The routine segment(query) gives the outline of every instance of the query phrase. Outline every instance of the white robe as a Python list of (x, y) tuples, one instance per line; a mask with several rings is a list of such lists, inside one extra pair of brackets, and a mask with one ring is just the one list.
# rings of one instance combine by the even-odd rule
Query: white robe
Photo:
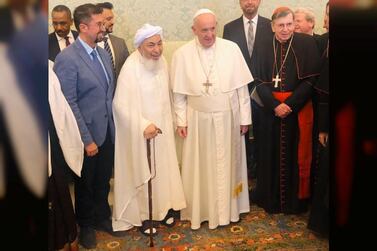
[[(60, 83), (53, 69), (53, 62), (49, 60), (49, 83), (48, 98), (51, 112), (55, 128), (64, 157), (67, 164), (75, 174), (81, 177), (81, 173), (84, 157), (84, 147), (76, 120), (72, 111), (61, 89)], [(49, 177), (51, 174), (50, 140), (48, 142), (48, 154)]]
[[(148, 194), (147, 183), (151, 176), (147, 160), (146, 141), (143, 135), (145, 129), (151, 122), (163, 131), (155, 139), (155, 150), (151, 139), (152, 176), (156, 175), (152, 180), (153, 214), (153, 220), (160, 221), (164, 219), (169, 209), (180, 210), (186, 206), (182, 183), (176, 154), (169, 88), (169, 80), (167, 66), (165, 59), (161, 58), (163, 67), (156, 73), (146, 71), (141, 61), (141, 55), (137, 50), (128, 57), (123, 66), (118, 79), (117, 87), (113, 103), (113, 109), (116, 132), (115, 143), (114, 188), (113, 225), (114, 231), (126, 230), (134, 226), (140, 226), (144, 220), (149, 220), (148, 207)], [(155, 163), (156, 171), (154, 168), (154, 150), (156, 159)]]
[[(199, 229), (202, 221), (208, 221), (210, 230), (220, 225), (225, 225), (239, 220), (239, 213), (249, 212), (248, 185), (244, 137), (240, 135), (240, 125), (251, 125), (251, 110), (247, 84), (253, 80), (246, 63), (238, 46), (234, 43), (217, 37), (215, 46), (205, 49), (199, 45), (198, 40), (193, 40), (180, 48), (173, 54), (171, 77), (174, 95), (174, 106), (178, 126), (187, 126), (187, 136), (183, 143), (182, 162), (182, 179), (188, 208), (181, 210), (181, 220), (191, 220), (191, 229)], [(208, 81), (213, 84), (208, 90), (202, 85), (206, 80), (211, 64), (211, 57), (214, 62)]]

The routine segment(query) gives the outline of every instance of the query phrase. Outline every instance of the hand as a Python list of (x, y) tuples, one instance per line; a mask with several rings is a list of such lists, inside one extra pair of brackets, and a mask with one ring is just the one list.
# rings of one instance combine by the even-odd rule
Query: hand
[(275, 116), (277, 116), (281, 118), (284, 118), (288, 116), (292, 111), (290, 107), (286, 104), (285, 103), (281, 103), (281, 104), (277, 106), (274, 110), (275, 112)]
[(98, 153), (98, 149), (97, 145), (93, 142), (89, 144), (90, 145), (85, 146), (85, 149), (87, 156), (91, 157), (96, 155)]
[(244, 134), (248, 131), (249, 127), (248, 125), (240, 125), (240, 129), (241, 135), (246, 135)]
[(320, 144), (324, 147), (326, 147), (328, 140), (328, 133), (324, 132), (320, 132), (319, 135), (319, 140)]
[(178, 134), (181, 138), (185, 138), (187, 135), (187, 127), (182, 127), (178, 126), (177, 128), (177, 132)]
[(154, 138), (159, 134), (157, 133), (161, 133), (161, 130), (152, 123), (153, 124), (151, 124), (144, 130), (144, 134), (143, 132), (145, 138), (148, 139)]

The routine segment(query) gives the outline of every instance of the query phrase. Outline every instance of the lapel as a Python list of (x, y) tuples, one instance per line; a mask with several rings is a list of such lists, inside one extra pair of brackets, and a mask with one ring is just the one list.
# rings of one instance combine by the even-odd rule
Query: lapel
[(56, 37), (55, 33), (51, 33), (49, 37), (49, 59), (53, 61), (54, 61), (57, 55), (60, 51), (60, 49), (57, 38)]
[[(85, 63), (92, 72), (93, 74), (96, 78), (98, 83), (103, 87), (106, 92), (107, 89), (107, 83), (103, 83), (103, 81), (101, 81), (101, 78), (93, 65), (92, 60), (88, 54), (87, 53), (85, 49), (81, 44), (79, 40), (78, 39), (70, 46), (74, 46), (75, 50), (76, 48), (77, 53), (80, 57)], [(101, 58), (103, 58), (102, 55)]]
[(258, 16), (258, 23), (256, 28), (256, 32), (254, 46), (254, 50), (259, 46), (261, 39), (264, 35), (262, 34), (263, 32), (268, 30), (268, 25), (270, 25), (270, 24), (265, 22), (263, 18), (260, 16)]
[(237, 20), (235, 28), (235, 34), (238, 34), (239, 46), (245, 59), (250, 58), (247, 45), (245, 30), (244, 29), (243, 16), (242, 16), (238, 19)]
[(109, 38), (111, 41), (112, 46), (114, 51), (115, 60), (114, 64), (115, 62), (115, 67), (116, 69), (119, 64), (118, 61), (119, 60), (119, 56), (115, 56), (115, 55), (119, 55), (118, 53), (119, 49), (118, 51), (118, 46), (117, 46), (118, 44), (116, 39), (110, 34), (109, 33)]

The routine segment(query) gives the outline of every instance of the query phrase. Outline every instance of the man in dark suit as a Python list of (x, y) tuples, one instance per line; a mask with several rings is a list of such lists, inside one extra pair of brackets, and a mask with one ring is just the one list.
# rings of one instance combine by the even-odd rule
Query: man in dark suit
[(58, 54), (55, 61), (54, 70), (61, 84), (62, 90), (72, 110), (77, 122), (86, 153), (80, 178), (75, 179), (75, 207), (77, 221), (80, 227), (79, 243), (86, 248), (96, 248), (96, 240), (95, 229), (108, 232), (113, 235), (120, 236), (125, 232), (114, 232), (110, 221), (111, 211), (108, 201), (108, 196), (110, 188), (109, 182), (112, 173), (114, 149), (114, 135), (115, 131), (112, 110), (112, 103), (114, 91), (114, 79), (110, 56), (106, 51), (97, 46), (97, 42), (103, 39), (105, 29), (102, 14), (102, 9), (92, 4), (84, 4), (76, 8), (73, 15), (76, 28), (79, 32), (79, 36), (75, 42)]
[(70, 28), (73, 22), (70, 9), (64, 5), (58, 5), (53, 8), (51, 14), (52, 20), (52, 24), (55, 32), (49, 34), (49, 58), (51, 61), (55, 61), (56, 56), (64, 49), (72, 43), (74, 42), (78, 35), (78, 31), (74, 31)]
[[(115, 81), (117, 80), (118, 76), (123, 65), (125, 61), (129, 55), (129, 52), (124, 39), (118, 37), (111, 34), (113, 32), (114, 20), (115, 22), (114, 15), (112, 10), (114, 6), (108, 2), (103, 2), (96, 5), (103, 9), (102, 13), (104, 20), (106, 32), (107, 33), (104, 38), (105, 39), (101, 42), (97, 44), (106, 50), (109, 54), (111, 53), (112, 60), (115, 73)], [(116, 86), (116, 81), (115, 84)]]
[[(224, 27), (224, 31), (223, 38), (230, 40), (238, 44), (246, 61), (252, 75), (255, 75), (256, 66), (260, 58), (264, 56), (259, 54), (259, 48), (269, 41), (272, 41), (273, 35), (271, 28), (271, 21), (264, 17), (258, 15), (258, 10), (261, 0), (240, 0), (239, 2), (243, 13), (241, 17), (228, 23)], [(246, 141), (247, 158), (247, 162), (249, 177), (255, 178), (256, 174), (257, 156), (258, 116), (258, 112), (260, 108), (252, 99), (252, 118), (253, 130), (248, 132), (249, 137), (245, 137)], [(248, 85), (250, 93), (255, 87), (253, 82)], [(252, 26), (250, 28), (250, 21)]]

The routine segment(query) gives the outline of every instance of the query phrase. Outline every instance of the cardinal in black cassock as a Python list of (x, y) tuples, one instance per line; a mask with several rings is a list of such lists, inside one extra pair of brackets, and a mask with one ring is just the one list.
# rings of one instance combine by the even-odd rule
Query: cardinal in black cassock
[(256, 92), (251, 97), (263, 106), (260, 123), (260, 147), (258, 151), (258, 159), (257, 182), (256, 187), (251, 196), (252, 202), (263, 208), (269, 213), (279, 213), (294, 214), (306, 211), (308, 199), (310, 195), (310, 169), (312, 158), (312, 145), (313, 107), (310, 99), (319, 73), (319, 65), (320, 59), (317, 45), (311, 36), (304, 34), (294, 33), (293, 11), (286, 7), (280, 7), (273, 12), (272, 19), (272, 28), (275, 34), (271, 42), (260, 48), (263, 57), (257, 68), (255, 77), (256, 83)]

